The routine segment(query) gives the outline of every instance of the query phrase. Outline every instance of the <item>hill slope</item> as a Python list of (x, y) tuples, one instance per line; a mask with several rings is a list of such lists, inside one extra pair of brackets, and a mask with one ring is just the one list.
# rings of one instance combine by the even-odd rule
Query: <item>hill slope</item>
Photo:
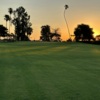
[(94, 45), (75, 43), (58, 43), (38, 42), (17, 42), (13, 43), (0, 43), (0, 95), (0, 100), (100, 100), (100, 46)]

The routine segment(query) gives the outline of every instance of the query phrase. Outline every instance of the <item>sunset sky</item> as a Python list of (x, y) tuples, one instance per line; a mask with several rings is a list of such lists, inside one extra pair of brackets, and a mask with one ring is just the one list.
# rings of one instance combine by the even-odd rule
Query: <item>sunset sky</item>
[[(74, 31), (78, 24), (82, 24), (82, 23), (90, 25), (90, 27), (94, 29), (95, 34), (99, 34), (100, 32), (100, 0), (3, 0), (1, 1), (0, 2), (0, 24), (6, 25), (6, 23), (4, 19), (4, 15), (7, 14), (8, 14), (8, 8), (10, 8), (10, 7), (14, 9), (18, 8), (19, 6), (23, 6), (31, 17), (31, 21), (33, 29), (33, 32), (31, 36), (31, 39), (35, 39), (35, 40), (39, 39), (40, 35), (41, 26), (44, 25), (50, 25), (52, 29), (54, 29), (59, 28), (59, 32), (62, 36), (63, 41), (64, 40), (68, 39), (68, 34), (67, 29), (64, 18), (64, 6), (66, 3), (69, 7), (66, 11), (66, 18), (69, 26), (70, 32), (72, 35)], [(13, 24), (12, 26), (12, 33), (13, 31)]]

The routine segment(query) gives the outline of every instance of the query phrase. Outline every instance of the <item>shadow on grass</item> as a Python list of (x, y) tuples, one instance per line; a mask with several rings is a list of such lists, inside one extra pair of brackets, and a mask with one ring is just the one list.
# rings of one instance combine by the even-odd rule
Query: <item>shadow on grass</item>
[(80, 43), (92, 44), (96, 45), (100, 45), (100, 41), (80, 41)]

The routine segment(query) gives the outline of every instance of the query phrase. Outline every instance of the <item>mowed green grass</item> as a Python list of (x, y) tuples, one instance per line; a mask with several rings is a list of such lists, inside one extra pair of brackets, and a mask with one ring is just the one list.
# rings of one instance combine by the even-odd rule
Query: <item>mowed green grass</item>
[(100, 47), (99, 45), (95, 45), (76, 43), (62, 43), (36, 42), (16, 42), (12, 43), (0, 43), (0, 100), (100, 100)]

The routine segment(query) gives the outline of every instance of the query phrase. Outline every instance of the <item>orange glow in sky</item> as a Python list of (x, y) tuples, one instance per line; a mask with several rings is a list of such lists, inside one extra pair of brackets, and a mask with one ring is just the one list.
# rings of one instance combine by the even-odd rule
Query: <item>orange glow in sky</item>
[(100, 35), (99, 31), (98, 30), (94, 30), (94, 37), (97, 37), (95, 36)]

